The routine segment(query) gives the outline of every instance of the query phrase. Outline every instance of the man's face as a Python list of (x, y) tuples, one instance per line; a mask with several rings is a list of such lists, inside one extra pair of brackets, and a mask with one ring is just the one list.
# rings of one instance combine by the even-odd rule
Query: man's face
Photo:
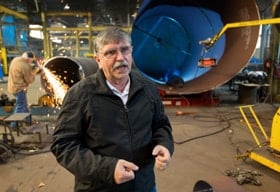
[(117, 43), (110, 43), (105, 45), (100, 49), (95, 57), (96, 60), (99, 65), (99, 67), (103, 69), (105, 75), (107, 80), (114, 82), (118, 82), (122, 80), (127, 80), (129, 74), (131, 70), (132, 60), (132, 48), (130, 44), (125, 41), (121, 41)]

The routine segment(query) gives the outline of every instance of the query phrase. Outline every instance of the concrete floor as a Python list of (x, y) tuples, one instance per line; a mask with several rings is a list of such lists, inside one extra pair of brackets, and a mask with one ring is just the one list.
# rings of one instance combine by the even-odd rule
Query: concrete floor
[[(157, 181), (157, 187), (159, 192), (192, 192), (195, 184), (198, 180), (218, 180), (225, 177), (238, 187), (247, 192), (275, 192), (279, 191), (280, 179), (280, 173), (277, 172), (249, 158), (244, 161), (236, 158), (237, 150), (244, 152), (254, 148), (256, 144), (247, 126), (243, 120), (238, 107), (237, 96), (232, 93), (226, 93), (226, 91), (217, 92), (220, 99), (219, 105), (211, 106), (196, 106), (166, 107), (166, 111), (172, 124), (175, 143), (175, 151), (171, 163), (166, 171), (160, 172), (156, 171)], [(42, 138), (42, 142), (39, 146), (35, 144), (29, 145), (27, 149), (9, 158), (7, 163), (0, 163), (0, 191), (7, 192), (66, 192), (73, 191), (73, 176), (60, 166), (56, 162), (53, 156), (48, 150), (50, 140), (55, 120), (55, 116), (32, 116), (37, 125), (33, 130), (40, 131)], [(272, 119), (275, 113), (278, 108), (277, 104), (260, 103), (262, 104), (255, 104), (254, 109), (267, 133), (270, 134)], [(238, 169), (261, 172), (261, 176), (256, 176), (256, 179), (260, 181), (262, 185), (258, 186), (250, 184), (237, 185), (234, 177), (225, 176), (225, 171), (230, 170), (234, 171)], [(37, 104), (39, 96), (45, 93), (41, 88), (39, 78), (31, 87), (28, 96), (30, 104)], [(37, 141), (36, 135), (32, 136), (15, 136), (16, 142), (20, 142), (28, 140)], [(225, 184), (223, 191), (230, 192), (229, 186)], [(6, 88), (5, 84), (0, 84), (4, 93)], [(47, 134), (45, 126), (47, 123), (49, 134)], [(29, 150), (30, 146), (34, 146), (33, 150)], [(0, 130), (4, 132), (3, 125)], [(179, 111), (183, 115), (177, 115)], [(280, 159), (277, 160), (280, 165)]]

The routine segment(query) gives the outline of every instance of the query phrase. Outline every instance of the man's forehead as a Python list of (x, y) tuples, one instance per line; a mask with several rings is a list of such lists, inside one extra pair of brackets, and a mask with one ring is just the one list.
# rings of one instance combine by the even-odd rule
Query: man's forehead
[(103, 44), (103, 49), (117, 48), (121, 47), (130, 46), (129, 42), (125, 41), (120, 41), (118, 42), (114, 42), (108, 43), (104, 45)]

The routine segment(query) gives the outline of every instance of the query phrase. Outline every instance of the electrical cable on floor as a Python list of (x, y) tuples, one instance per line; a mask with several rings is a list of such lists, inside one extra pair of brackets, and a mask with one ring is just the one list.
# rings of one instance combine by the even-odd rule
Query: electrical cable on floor
[[(218, 130), (211, 133), (206, 134), (194, 137), (181, 141), (175, 141), (174, 139), (174, 143), (179, 145), (182, 144), (198, 139), (199, 139), (210, 136), (220, 133), (228, 129), (231, 125), (229, 120), (223, 117), (224, 118), (218, 118), (210, 116), (195, 116), (195, 118), (200, 118), (200, 120), (203, 118), (213, 118), (218, 119), (219, 124), (220, 123), (224, 123), (225, 121), (226, 125), (224, 127)], [(214, 122), (218, 122), (216, 121), (211, 121)]]
[[(37, 135), (39, 136), (39, 140), (38, 142), (34, 141), (18, 143), (15, 143), (15, 139), (10, 129), (8, 129), (9, 132), (6, 137), (5, 141), (4, 141), (0, 143), (4, 148), (5, 146), (6, 151), (9, 152), (10, 156), (9, 154), (10, 158), (13, 155), (21, 155), (28, 156), (40, 154), (45, 153), (51, 152), (48, 146), (51, 142), (52, 141), (42, 141), (42, 139), (41, 132), (36, 132), (33, 130), (29, 130), (29, 132), (22, 132), (22, 135)], [(47, 127), (46, 130), (46, 134), (49, 135), (49, 132)], [(36, 122), (36, 126), (37, 125), (40, 123)], [(9, 136), (10, 138), (7, 137)]]
[[(12, 154), (17, 155), (15, 154), (22, 155), (33, 155), (45, 153), (50, 152), (50, 149), (41, 149), (33, 147), (33, 149), (29, 148), (31, 149), (26, 149), (19, 145), (17, 146), (12, 146), (1, 142), (0, 148), (1, 146), (5, 147), (6, 151), (10, 151), (11, 153)], [(43, 142), (46, 143), (50, 143), (48, 142)]]
[[(216, 117), (212, 116), (197, 116), (199, 115), (194, 116), (195, 119), (199, 119), (199, 121), (204, 122), (205, 122), (204, 118), (212, 118), (217, 119), (222, 123), (226, 123), (226, 125), (220, 129), (211, 133), (206, 134), (194, 137), (181, 141), (174, 141), (174, 143), (179, 145), (182, 144), (198, 139), (204, 138), (210, 136), (220, 133), (230, 128), (231, 126), (230, 121), (235, 119), (239, 119), (242, 118), (241, 116), (233, 117), (232, 112), (226, 111), (222, 111), (218, 111), (218, 113), (222, 113), (223, 114), (226, 112), (229, 114), (230, 114), (231, 118), (227, 118), (226, 115), (220, 116), (217, 115)], [(180, 111), (181, 112), (175, 115), (182, 115), (191, 114), (195, 114), (193, 113), (188, 113)], [(231, 135), (233, 134), (233, 130), (229, 130)], [(273, 105), (271, 106), (274, 108), (278, 108), (277, 106)], [(211, 121), (208, 120), (208, 122), (216, 122), (215, 120)], [(229, 138), (232, 144), (234, 144), (231, 140), (231, 138)], [(263, 117), (261, 119), (268, 120)], [(237, 148), (238, 148), (238, 146), (234, 146)], [(236, 112), (235, 110), (234, 112)], [(271, 120), (270, 118), (269, 120)]]
[(15, 151), (15, 149), (14, 149), (11, 151), (15, 154), (28, 156), (41, 154), (50, 152), (50, 149), (37, 149), (25, 151), (21, 150)]

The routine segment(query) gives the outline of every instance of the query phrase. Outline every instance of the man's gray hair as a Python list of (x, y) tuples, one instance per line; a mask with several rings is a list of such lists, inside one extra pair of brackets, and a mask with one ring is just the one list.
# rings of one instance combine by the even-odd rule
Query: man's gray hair
[(96, 53), (105, 45), (111, 43), (118, 43), (121, 41), (127, 41), (131, 46), (131, 38), (129, 33), (125, 31), (118, 27), (108, 27), (103, 31), (99, 32), (95, 38), (94, 42), (94, 46), (95, 52)]

